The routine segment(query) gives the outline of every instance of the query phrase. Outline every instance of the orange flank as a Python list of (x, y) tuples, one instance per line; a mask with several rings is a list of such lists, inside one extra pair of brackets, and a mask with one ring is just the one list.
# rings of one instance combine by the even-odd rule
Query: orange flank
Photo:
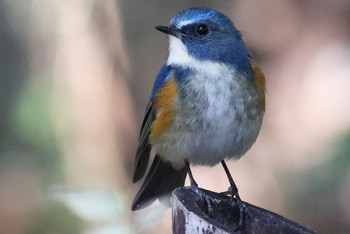
[(259, 100), (265, 109), (265, 90), (266, 92), (265, 85), (265, 77), (262, 71), (256, 64), (253, 60), (251, 63), (251, 65), (255, 73), (255, 75), (258, 91), (259, 96)]
[(156, 118), (151, 127), (150, 136), (151, 137), (155, 138), (160, 136), (163, 132), (167, 130), (173, 120), (175, 113), (175, 111), (173, 107), (174, 103), (175, 102), (178, 95), (178, 89), (173, 77), (171, 77), (167, 82), (164, 87), (161, 88), (158, 92), (155, 98), (154, 107), (158, 109), (158, 113)]

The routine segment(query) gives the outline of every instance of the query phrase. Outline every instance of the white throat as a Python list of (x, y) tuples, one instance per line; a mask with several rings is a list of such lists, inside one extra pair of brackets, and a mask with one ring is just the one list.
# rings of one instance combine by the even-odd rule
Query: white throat
[(169, 56), (167, 61), (167, 65), (182, 65), (189, 66), (187, 65), (194, 63), (192, 62), (196, 62), (194, 57), (190, 56), (187, 49), (180, 39), (175, 37), (176, 36), (169, 36)]
[(224, 70), (226, 70), (229, 68), (224, 63), (218, 62), (214, 62), (209, 60), (201, 61), (195, 58), (189, 54), (187, 49), (180, 39), (174, 36), (169, 36), (169, 56), (167, 61), (167, 65), (174, 65), (191, 68), (201, 72), (203, 72), (211, 74), (216, 75)]

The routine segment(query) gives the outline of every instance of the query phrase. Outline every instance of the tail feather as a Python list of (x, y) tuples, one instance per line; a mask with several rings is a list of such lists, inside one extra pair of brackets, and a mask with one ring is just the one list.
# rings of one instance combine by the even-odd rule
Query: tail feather
[[(185, 182), (186, 174), (187, 173), (185, 167), (178, 170), (174, 169), (170, 164), (164, 162), (156, 155), (149, 171), (142, 186), (134, 199), (131, 209), (136, 210), (141, 209), (147, 206), (152, 204), (157, 198), (159, 199), (166, 196), (169, 200), (171, 192), (176, 188), (183, 186)], [(165, 201), (162, 198), (162, 203)]]

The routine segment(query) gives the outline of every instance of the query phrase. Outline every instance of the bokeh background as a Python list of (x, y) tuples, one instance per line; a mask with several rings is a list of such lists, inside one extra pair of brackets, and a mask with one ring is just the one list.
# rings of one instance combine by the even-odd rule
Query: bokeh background
[[(36, 0), (22, 1), (0, 0), (0, 233), (27, 233), (31, 234), (58, 233), (83, 233), (96, 234), (119, 233), (171, 233), (171, 211), (155, 203), (150, 209), (131, 213), (130, 204), (140, 184), (131, 184), (132, 167), (137, 144), (138, 132), (155, 76), (167, 57), (168, 38), (153, 29), (157, 25), (167, 25), (172, 17), (182, 9), (195, 6), (205, 6), (221, 11), (232, 18), (267, 78), (267, 109), (261, 133), (255, 145), (241, 160), (227, 162), (244, 200), (280, 214), (321, 233), (350, 233), (350, 0), (291, 1), (258, 0), (242, 1), (171, 1), (151, 0), (147, 1), (51, 0)], [(229, 186), (223, 168), (217, 166), (212, 168), (194, 167), (193, 172), (200, 186), (216, 191), (224, 191)]]

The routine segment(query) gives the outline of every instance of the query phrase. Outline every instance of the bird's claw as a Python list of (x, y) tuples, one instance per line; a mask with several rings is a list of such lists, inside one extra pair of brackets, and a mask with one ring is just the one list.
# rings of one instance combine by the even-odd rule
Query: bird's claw
[(236, 200), (239, 210), (239, 218), (238, 225), (236, 231), (243, 227), (244, 215), (246, 208), (246, 207), (242, 200), (236, 198)]
[(244, 214), (246, 210), (246, 206), (242, 200), (241, 200), (236, 187), (231, 187), (233, 186), (229, 187), (228, 191), (223, 192), (219, 193), (226, 196), (230, 196), (231, 202), (233, 206), (236, 202), (239, 209), (239, 218), (237, 227), (235, 231), (236, 231), (243, 227), (244, 218)]
[(195, 189), (194, 190), (200, 198), (201, 202), (202, 201), (204, 200), (206, 204), (207, 212), (207, 213), (209, 216), (213, 214), (214, 210), (213, 205), (214, 201), (213, 200), (209, 195), (205, 193), (205, 191), (199, 188), (194, 186)]

